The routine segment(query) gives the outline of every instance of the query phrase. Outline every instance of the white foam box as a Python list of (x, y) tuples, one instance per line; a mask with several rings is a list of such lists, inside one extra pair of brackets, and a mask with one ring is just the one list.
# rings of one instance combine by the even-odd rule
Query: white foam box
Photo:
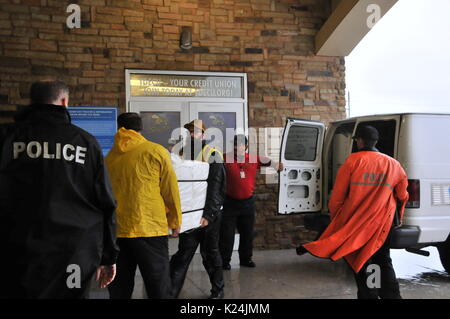
[(205, 204), (206, 198), (207, 187), (208, 185), (206, 181), (199, 182), (178, 182), (179, 189), (181, 202), (181, 209), (183, 213), (192, 211), (197, 210), (203, 209)]
[(172, 163), (176, 174), (179, 181), (192, 181), (199, 180), (206, 181), (208, 177), (209, 171), (209, 164), (201, 161), (184, 160), (180, 157), (174, 154), (171, 154)]
[(182, 214), (182, 224), (180, 232), (181, 233), (200, 227), (200, 222), (203, 215), (203, 210), (198, 210), (200, 211), (196, 211), (188, 213)]
[(209, 172), (209, 164), (204, 162), (183, 160), (178, 155), (171, 154), (172, 162), (177, 177), (180, 195), (182, 215), (182, 221), (181, 232), (184, 232), (200, 226), (200, 221), (203, 214), (203, 209), (205, 204), (207, 191), (207, 180)]

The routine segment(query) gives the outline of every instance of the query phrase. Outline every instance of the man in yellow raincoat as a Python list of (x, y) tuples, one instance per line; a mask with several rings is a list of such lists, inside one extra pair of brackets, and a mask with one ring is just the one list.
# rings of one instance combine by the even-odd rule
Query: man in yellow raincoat
[(119, 131), (116, 133), (114, 146), (106, 157), (106, 162), (109, 172), (113, 190), (117, 203), (117, 244), (121, 247), (117, 263), (117, 278), (109, 287), (110, 297), (114, 299), (128, 299), (132, 296), (136, 268), (138, 265), (145, 284), (148, 297), (153, 299), (170, 298), (170, 279), (168, 241), (169, 228), (173, 231), (172, 235), (177, 237), (181, 224), (181, 207), (177, 179), (171, 161), (169, 152), (161, 145), (148, 141), (139, 133), (142, 129), (142, 121), (137, 113), (123, 113), (118, 118)]

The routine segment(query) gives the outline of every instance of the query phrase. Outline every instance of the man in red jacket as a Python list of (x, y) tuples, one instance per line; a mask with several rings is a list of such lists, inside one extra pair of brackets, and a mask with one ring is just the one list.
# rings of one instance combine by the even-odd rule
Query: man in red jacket
[(224, 270), (231, 270), (230, 262), (233, 250), (236, 227), (240, 235), (239, 246), (239, 254), (240, 266), (255, 268), (256, 266), (252, 259), (253, 253), (253, 238), (255, 218), (255, 203), (254, 192), (257, 172), (262, 167), (272, 167), (278, 171), (282, 171), (283, 163), (272, 162), (269, 158), (247, 153), (248, 145), (248, 140), (246, 136), (239, 134), (234, 137), (234, 152), (230, 152), (225, 155), (227, 182), (226, 198), (224, 204), (223, 217), (220, 232), (220, 249)]
[[(379, 137), (378, 131), (373, 126), (363, 126), (358, 128), (355, 138), (357, 143), (358, 152), (351, 154), (339, 170), (329, 203), (331, 223), (317, 241), (304, 245), (305, 249), (315, 256), (335, 260), (343, 257), (354, 271), (358, 290), (358, 298), (362, 299), (375, 298), (388, 298), (397, 299), (401, 298), (398, 284), (390, 256), (389, 240), (397, 204), (400, 203), (399, 212), (401, 220), (408, 199), (406, 174), (398, 161), (378, 151), (375, 147)], [(369, 287), (368, 280), (372, 273), (374, 269), (379, 269), (381, 273), (380, 287)], [(380, 267), (372, 268), (372, 263)]]

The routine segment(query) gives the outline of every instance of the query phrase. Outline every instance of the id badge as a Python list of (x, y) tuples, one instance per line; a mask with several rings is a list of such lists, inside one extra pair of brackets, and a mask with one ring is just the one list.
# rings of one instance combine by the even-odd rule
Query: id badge
[(243, 179), (245, 178), (245, 172), (244, 171), (240, 171), (240, 178)]

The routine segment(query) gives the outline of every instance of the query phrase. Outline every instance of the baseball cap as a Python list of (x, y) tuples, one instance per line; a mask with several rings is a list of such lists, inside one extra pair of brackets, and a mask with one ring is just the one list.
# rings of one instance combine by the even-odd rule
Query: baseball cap
[(354, 137), (352, 137), (353, 139), (360, 138), (365, 141), (371, 140), (372, 141), (378, 141), (379, 137), (379, 133), (377, 129), (372, 126), (368, 125), (363, 125), (365, 126), (359, 126), (357, 129)]

